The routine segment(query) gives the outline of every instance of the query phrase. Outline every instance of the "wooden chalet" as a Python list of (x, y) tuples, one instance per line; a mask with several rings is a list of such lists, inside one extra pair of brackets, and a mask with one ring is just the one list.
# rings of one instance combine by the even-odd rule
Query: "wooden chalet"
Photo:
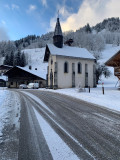
[(120, 79), (120, 51), (119, 51), (109, 59), (105, 64), (106, 65), (112, 67), (114, 67), (114, 75), (118, 77), (119, 81)]
[(42, 88), (40, 87), (45, 87), (46, 83), (46, 80), (42, 77), (39, 76), (39, 74), (34, 73), (33, 74), (31, 70), (27, 70), (21, 67), (18, 67), (16, 66), (6, 72), (5, 75), (8, 76), (8, 80), (7, 85), (9, 88), (18, 88), (20, 84), (25, 84), (27, 85), (29, 83), (39, 83), (39, 87)]

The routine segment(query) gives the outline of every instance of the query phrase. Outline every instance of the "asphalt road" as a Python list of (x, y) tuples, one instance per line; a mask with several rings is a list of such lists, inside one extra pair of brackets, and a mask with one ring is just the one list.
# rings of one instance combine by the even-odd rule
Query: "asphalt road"
[(112, 112), (104, 108), (98, 107), (76, 99), (66, 96), (54, 93), (44, 91), (34, 90), (23, 90), (35, 95), (43, 101), (49, 108), (54, 114), (53, 114), (44, 108), (33, 99), (23, 93), (18, 92), (20, 93), (22, 107), (21, 114), (20, 138), (18, 160), (51, 160), (53, 159), (48, 146), (45, 139), (40, 127), (33, 111), (33, 105), (40, 114), (63, 140), (73, 151), (80, 159), (86, 160), (90, 160), (94, 159), (99, 160), (120, 160), (120, 113)]

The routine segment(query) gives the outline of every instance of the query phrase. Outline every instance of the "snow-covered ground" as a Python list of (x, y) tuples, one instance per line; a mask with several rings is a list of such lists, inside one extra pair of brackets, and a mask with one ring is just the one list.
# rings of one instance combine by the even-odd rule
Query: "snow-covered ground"
[(2, 130), (4, 126), (5, 121), (7, 114), (7, 113), (9, 110), (7, 106), (6, 107), (2, 105), (6, 98), (8, 94), (8, 91), (4, 90), (3, 91), (3, 87), (0, 91), (0, 138), (2, 135)]
[[(16, 129), (19, 128), (19, 121), (18, 123), (19, 119), (20, 115), (19, 116), (20, 112), (20, 103), (19, 99), (15, 93), (12, 93), (4, 88), (1, 87), (0, 90), (0, 137), (2, 137), (2, 133), (3, 135), (2, 131), (4, 127), (8, 122), (16, 125)], [(9, 117), (10, 114), (13, 117)], [(12, 113), (12, 114), (9, 113), (13, 112)], [(14, 99), (11, 99), (12, 98)]]
[(17, 93), (12, 92), (7, 90), (4, 89), (6, 88), (0, 88), (0, 155), (2, 159), (9, 159), (16, 160), (18, 156), (18, 153), (15, 147), (17, 147), (19, 142), (18, 139), (18, 133), (20, 125), (19, 123), (20, 113), (20, 101)]
[(98, 60), (102, 63), (104, 63), (108, 60), (115, 54), (120, 50), (120, 46), (114, 46), (110, 44), (107, 44), (105, 48), (102, 52), (102, 56), (100, 60)]

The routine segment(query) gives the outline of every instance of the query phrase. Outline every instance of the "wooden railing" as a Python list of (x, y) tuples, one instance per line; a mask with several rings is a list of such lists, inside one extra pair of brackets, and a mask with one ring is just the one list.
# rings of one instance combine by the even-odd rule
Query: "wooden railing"
[(120, 76), (120, 67), (114, 67), (114, 75), (116, 76)]

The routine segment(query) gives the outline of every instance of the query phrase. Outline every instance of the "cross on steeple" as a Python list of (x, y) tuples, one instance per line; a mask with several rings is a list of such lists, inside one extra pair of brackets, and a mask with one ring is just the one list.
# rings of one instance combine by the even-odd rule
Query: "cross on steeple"
[(58, 11), (58, 19), (59, 17), (59, 9)]

